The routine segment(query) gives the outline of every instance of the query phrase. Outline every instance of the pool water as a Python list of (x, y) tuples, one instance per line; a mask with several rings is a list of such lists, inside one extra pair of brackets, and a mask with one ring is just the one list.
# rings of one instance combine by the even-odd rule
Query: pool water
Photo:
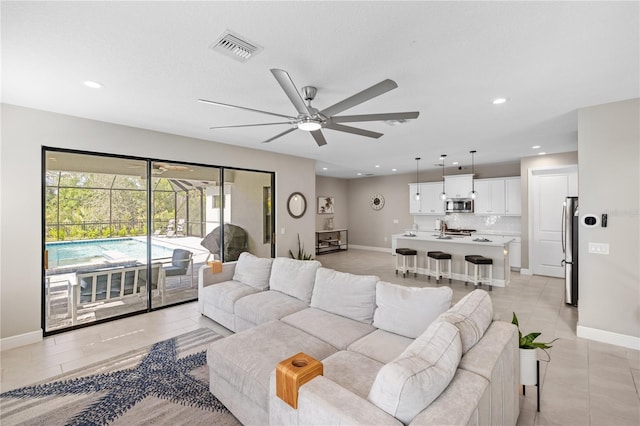
[[(46, 243), (45, 248), (48, 252), (49, 269), (53, 269), (61, 267), (65, 267), (73, 265), (100, 264), (107, 262), (111, 262), (131, 260), (142, 262), (146, 261), (147, 250), (147, 246), (146, 242), (130, 238), (118, 238), (114, 239), (89, 240)], [(173, 254), (173, 249), (152, 243), (152, 258), (156, 259), (159, 258), (169, 257)]]

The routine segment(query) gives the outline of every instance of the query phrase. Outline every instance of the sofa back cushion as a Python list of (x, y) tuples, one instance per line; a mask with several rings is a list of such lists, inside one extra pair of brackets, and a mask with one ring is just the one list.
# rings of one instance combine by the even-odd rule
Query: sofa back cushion
[(446, 312), (441, 315), (442, 319), (453, 324), (459, 329), (461, 338), (463, 355), (473, 347), (482, 337), (493, 320), (493, 314), (492, 303), (489, 295), (485, 290), (477, 289), (465, 296), (457, 303)]
[(378, 276), (366, 275), (356, 275), (325, 268), (319, 268), (316, 274), (316, 280), (310, 306), (368, 324), (372, 324), (375, 305), (375, 286), (379, 280)]
[(437, 288), (429, 287), (424, 288), (403, 286), (381, 281), (376, 284), (376, 303), (377, 307), (374, 314), (373, 325), (377, 328), (414, 339), (421, 335), (438, 316), (450, 308), (453, 293), (450, 287), (441, 287)]
[(266, 290), (269, 286), (269, 279), (271, 272), (273, 259), (269, 258), (260, 258), (255, 256), (248, 252), (242, 252), (237, 261), (234, 274), (233, 279), (242, 283), (261, 290)]
[(313, 260), (306, 261), (282, 257), (274, 258), (269, 282), (271, 290), (276, 290), (296, 298), (308, 304), (310, 302), (315, 280), (316, 272), (321, 265), (320, 262)]
[(368, 400), (378, 407), (406, 424), (410, 423), (413, 418), (431, 404), (444, 390), (453, 378), (461, 357), (461, 343), (458, 329), (450, 323), (437, 320), (400, 355), (394, 360), (382, 367), (378, 373), (369, 393)]

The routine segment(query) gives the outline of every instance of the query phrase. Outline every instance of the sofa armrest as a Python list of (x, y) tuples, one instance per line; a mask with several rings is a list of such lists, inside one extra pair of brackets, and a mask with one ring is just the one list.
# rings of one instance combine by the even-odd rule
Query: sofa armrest
[(214, 284), (227, 281), (232, 280), (234, 275), (237, 262), (235, 260), (234, 262), (222, 263), (222, 271), (218, 273), (212, 273), (211, 267), (206, 264), (200, 267), (199, 272), (198, 281), (199, 291), (204, 287)]
[(491, 424), (489, 420), (490, 401), (491, 399), (489, 383), (485, 378), (470, 372), (458, 369), (453, 379), (446, 389), (425, 409), (421, 412), (411, 421), (410, 425), (458, 425), (462, 426)]
[(275, 395), (275, 374), (272, 375), (269, 416), (270, 414), (270, 424), (327, 425), (331, 424), (368, 425), (391, 425), (402, 426), (402, 423), (367, 400), (355, 394), (322, 375), (317, 377), (300, 387), (298, 398), (298, 409), (295, 410)]

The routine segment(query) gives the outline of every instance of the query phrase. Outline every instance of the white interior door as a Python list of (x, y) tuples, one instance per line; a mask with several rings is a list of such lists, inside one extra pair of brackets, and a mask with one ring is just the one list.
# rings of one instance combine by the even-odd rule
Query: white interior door
[(530, 233), (530, 266), (533, 274), (543, 275), (555, 277), (564, 277), (564, 267), (560, 264), (564, 257), (562, 250), (562, 233), (561, 228), (563, 205), (566, 196), (577, 196), (577, 165), (560, 169), (531, 170), (529, 193), (531, 197), (529, 201)]

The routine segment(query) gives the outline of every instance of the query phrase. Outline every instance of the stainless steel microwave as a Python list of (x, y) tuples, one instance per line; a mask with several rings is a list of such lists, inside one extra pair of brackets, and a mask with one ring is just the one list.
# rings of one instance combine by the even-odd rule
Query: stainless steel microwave
[(454, 198), (445, 200), (445, 213), (474, 213), (474, 203), (473, 199), (469, 198)]

